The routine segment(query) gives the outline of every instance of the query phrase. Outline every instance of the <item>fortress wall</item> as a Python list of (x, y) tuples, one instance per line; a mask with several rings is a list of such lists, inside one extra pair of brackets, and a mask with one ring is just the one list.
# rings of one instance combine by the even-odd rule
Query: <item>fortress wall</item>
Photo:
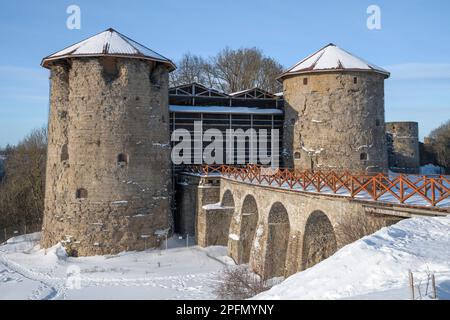
[(48, 247), (62, 240), (77, 255), (90, 255), (115, 253), (125, 250), (138, 250), (159, 245), (161, 231), (170, 228), (170, 207), (171, 183), (168, 100), (168, 72), (163, 66), (135, 59), (97, 58), (79, 58), (66, 63), (52, 66), (46, 196), (42, 245)]
[(376, 73), (362, 72), (325, 72), (321, 73), (297, 75), (285, 78), (283, 82), (285, 103), (285, 111), (283, 157), (286, 166), (299, 169), (343, 170), (377, 172), (387, 172), (388, 164), (385, 138), (384, 91), (384, 76)]

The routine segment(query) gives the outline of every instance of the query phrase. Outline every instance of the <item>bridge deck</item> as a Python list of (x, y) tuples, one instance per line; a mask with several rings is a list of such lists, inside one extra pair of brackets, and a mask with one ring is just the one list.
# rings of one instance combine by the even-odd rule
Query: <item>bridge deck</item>
[(226, 178), (256, 185), (324, 195), (344, 197), (362, 201), (375, 202), (379, 204), (392, 205), (446, 213), (450, 213), (450, 176), (439, 175), (435, 176), (392, 174), (388, 176), (381, 174), (351, 174), (347, 172), (299, 171), (284, 169), (269, 170), (259, 166), (236, 167), (223, 165), (219, 166), (203, 166), (189, 166), (184, 171), (207, 176), (215, 176), (219, 175)]

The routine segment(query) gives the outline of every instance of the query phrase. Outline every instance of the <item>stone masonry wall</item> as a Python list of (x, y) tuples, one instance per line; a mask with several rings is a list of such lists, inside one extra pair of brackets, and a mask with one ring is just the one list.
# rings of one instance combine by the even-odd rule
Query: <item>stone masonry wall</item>
[(384, 96), (384, 77), (380, 74), (364, 72), (325, 72), (327, 73), (307, 74), (294, 76), (284, 79), (285, 119), (283, 131), (283, 159), (286, 166), (301, 169), (326, 169), (377, 172), (387, 172), (388, 164), (385, 133)]
[(417, 122), (390, 122), (386, 124), (386, 132), (388, 144), (389, 166), (393, 171), (407, 173), (419, 173), (420, 165), (419, 135)]
[[(220, 198), (222, 199), (225, 193), (231, 191), (235, 205), (231, 212), (235, 213), (231, 225), (223, 222), (210, 225), (198, 230), (200, 238), (207, 238), (226, 233), (235, 234), (237, 229), (241, 229), (239, 236), (243, 234), (242, 229), (249, 226), (242, 225), (243, 217), (246, 213), (245, 200), (251, 197), (255, 199), (257, 204), (257, 218), (251, 228), (256, 230), (252, 240), (249, 263), (250, 267), (259, 274), (267, 278), (281, 275), (288, 276), (318, 262), (346, 244), (336, 231), (340, 221), (349, 215), (363, 216), (367, 219), (376, 219), (387, 225), (394, 223), (402, 219), (402, 213), (390, 209), (394, 215), (381, 215), (373, 213), (373, 208), (367, 203), (334, 196), (306, 193), (245, 183), (221, 178)], [(240, 262), (248, 263), (235, 258), (242, 256), (242, 247), (235, 242), (242, 240), (230, 237), (228, 241), (229, 255)], [(316, 252), (317, 245), (326, 249), (325, 251)], [(273, 264), (274, 259), (283, 259)], [(273, 228), (280, 228), (278, 232)]]
[[(258, 185), (237, 181), (223, 177), (212, 177), (213, 181), (207, 177), (198, 177), (194, 179), (191, 175), (185, 174), (193, 186), (198, 183), (196, 210), (196, 234), (197, 244), (202, 247), (214, 245), (228, 245), (228, 254), (237, 264), (248, 263), (254, 271), (266, 278), (274, 276), (287, 276), (310, 267), (324, 259), (349, 242), (349, 232), (338, 232), (352, 223), (352, 237), (356, 237), (363, 233), (362, 229), (380, 228), (397, 222), (402, 219), (414, 216), (438, 216), (444, 214), (422, 209), (413, 209), (399, 205), (353, 199), (336, 195), (319, 194)], [(180, 192), (192, 192), (193, 188), (182, 188)], [(220, 187), (216, 184), (220, 180)], [(368, 225), (360, 223), (365, 221)]]
[(168, 73), (165, 67), (134, 59), (94, 58), (81, 58), (51, 66), (51, 87), (45, 209), (42, 246), (49, 247), (61, 240), (73, 254), (84, 255), (109, 254), (127, 250), (140, 250), (158, 245), (162, 233), (170, 228), (171, 169), (170, 164), (168, 94)]
[(188, 234), (192, 236), (199, 234), (196, 232), (197, 226), (197, 210), (201, 211), (203, 206), (205, 205), (219, 202), (220, 178), (205, 178), (200, 176), (188, 174), (177, 174), (176, 195), (176, 232), (182, 235)]
[(220, 200), (220, 185), (217, 179), (213, 180), (215, 183), (208, 179), (204, 178), (199, 185), (198, 190), (197, 204), (196, 235), (197, 244), (203, 247), (215, 245), (226, 245), (228, 237), (228, 230), (231, 219), (233, 208), (228, 208), (221, 205)]

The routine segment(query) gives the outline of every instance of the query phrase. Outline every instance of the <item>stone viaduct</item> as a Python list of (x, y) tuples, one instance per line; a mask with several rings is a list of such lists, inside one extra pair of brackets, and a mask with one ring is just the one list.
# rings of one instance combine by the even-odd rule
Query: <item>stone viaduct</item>
[(345, 245), (347, 240), (342, 238), (336, 230), (342, 220), (352, 216), (374, 221), (378, 228), (394, 223), (404, 218), (415, 216), (436, 216), (449, 214), (450, 208), (413, 208), (399, 204), (353, 199), (346, 196), (307, 192), (270, 186), (259, 185), (217, 175), (209, 175), (181, 174), (178, 181), (178, 186), (181, 190), (180, 205), (183, 215), (181, 230), (196, 235), (198, 245), (205, 247), (215, 245), (228, 246), (229, 255), (239, 264), (249, 264), (252, 270), (266, 278), (287, 276), (310, 267), (328, 257)]

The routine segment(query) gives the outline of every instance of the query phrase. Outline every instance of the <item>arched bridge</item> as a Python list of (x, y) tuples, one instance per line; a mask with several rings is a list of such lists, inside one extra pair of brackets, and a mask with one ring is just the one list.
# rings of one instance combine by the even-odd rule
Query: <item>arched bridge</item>
[[(378, 229), (406, 217), (431, 215), (436, 216), (450, 214), (449, 176), (437, 176), (433, 177), (402, 175), (353, 175), (349, 173), (295, 171), (284, 169), (272, 171), (256, 166), (238, 167), (221, 166), (215, 167), (203, 166), (188, 168), (189, 173), (180, 175), (178, 184), (183, 187), (179, 201), (184, 220), (195, 221), (195, 232), (198, 244), (202, 246), (219, 245), (228, 246), (230, 256), (239, 264), (249, 263), (252, 269), (267, 278), (289, 275), (312, 266), (334, 253), (338, 248), (362, 236), (369, 229)], [(186, 216), (193, 211), (190, 218)]]

